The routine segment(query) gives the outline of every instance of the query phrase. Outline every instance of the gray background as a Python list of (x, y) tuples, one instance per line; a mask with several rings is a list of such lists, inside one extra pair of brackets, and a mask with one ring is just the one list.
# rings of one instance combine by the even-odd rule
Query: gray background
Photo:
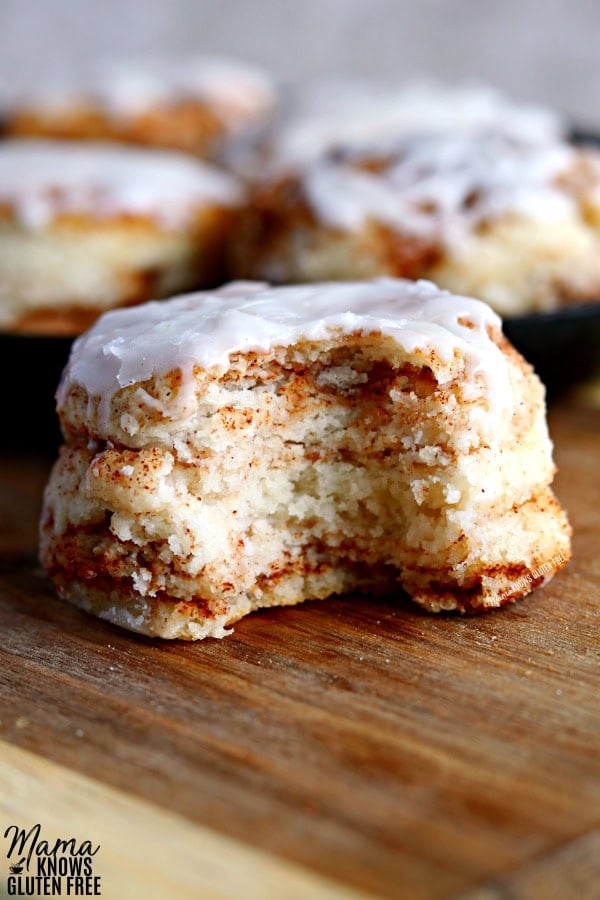
[(400, 78), (431, 74), (455, 81), (465, 78), (481, 78), (510, 91), (514, 96), (554, 104), (586, 126), (600, 127), (600, 2), (595, 0), (424, 0), (244, 0), (0, 0), (0, 85), (24, 87), (89, 61), (199, 52), (233, 55), (266, 67), (282, 82), (297, 82), (306, 77), (337, 72)]

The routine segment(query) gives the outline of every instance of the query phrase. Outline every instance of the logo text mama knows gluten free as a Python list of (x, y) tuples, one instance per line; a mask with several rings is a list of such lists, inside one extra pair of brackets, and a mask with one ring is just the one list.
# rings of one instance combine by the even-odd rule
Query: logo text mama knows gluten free
[(95, 857), (101, 847), (88, 840), (79, 842), (74, 838), (49, 841), (42, 836), (41, 824), (36, 824), (29, 831), (16, 825), (10, 825), (5, 831), (3, 837), (9, 843), (6, 855), (9, 871), (6, 888), (9, 896), (47, 897), (56, 896), (88, 897), (101, 895), (101, 877), (94, 872)]

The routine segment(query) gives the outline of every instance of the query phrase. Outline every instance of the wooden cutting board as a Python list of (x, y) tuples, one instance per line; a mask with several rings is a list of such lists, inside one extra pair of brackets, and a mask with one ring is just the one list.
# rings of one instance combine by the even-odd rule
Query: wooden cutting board
[[(37, 518), (49, 461), (35, 457), (0, 458), (0, 836), (11, 823), (40, 824), (44, 835), (72, 836), (101, 845), (93, 863), (105, 897), (163, 897), (318, 898), (364, 896), (476, 900), (600, 898), (600, 413), (562, 405), (552, 411), (550, 421), (560, 472), (555, 485), (575, 527), (574, 560), (552, 584), (512, 607), (480, 617), (430, 617), (402, 599), (386, 603), (350, 597), (255, 614), (238, 624), (230, 638), (193, 645), (151, 642), (97, 621), (55, 598), (36, 561)], [(8, 876), (7, 842), (0, 837), (0, 880)]]

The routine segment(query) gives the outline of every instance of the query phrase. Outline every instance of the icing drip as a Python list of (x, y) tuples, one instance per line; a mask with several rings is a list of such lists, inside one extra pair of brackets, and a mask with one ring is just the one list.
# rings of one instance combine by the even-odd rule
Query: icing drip
[(261, 118), (271, 110), (275, 103), (275, 89), (267, 75), (257, 68), (224, 58), (208, 57), (199, 59), (171, 60), (163, 59), (105, 65), (91, 73), (80, 75), (69, 84), (58, 85), (43, 92), (15, 98), (10, 105), (17, 109), (19, 105), (42, 112), (63, 111), (91, 103), (113, 116), (124, 118), (141, 114), (156, 107), (187, 100), (200, 100), (208, 105), (229, 127), (234, 128)]
[(164, 151), (135, 149), (117, 145), (34, 140), (7, 140), (0, 143), (0, 203), (11, 206), (21, 225), (31, 229), (42, 228), (62, 213), (83, 213), (99, 219), (122, 214), (150, 216), (165, 226), (174, 228), (184, 225), (206, 204), (235, 205), (240, 199), (239, 189), (234, 179), (217, 169), (182, 154)]
[(299, 98), (287, 117), (278, 123), (269, 137), (271, 163), (278, 169), (288, 170), (309, 163), (338, 147), (373, 145), (410, 135), (497, 135), (526, 144), (537, 144), (560, 140), (566, 133), (567, 127), (562, 117), (551, 109), (515, 101), (489, 85), (469, 83), (449, 86), (430, 81), (416, 82), (401, 88), (370, 83), (334, 80), (320, 84)]
[[(576, 198), (560, 185), (559, 178), (577, 161), (579, 151), (565, 143), (533, 144), (518, 143), (500, 136), (472, 136), (430, 135), (409, 137), (395, 142), (392, 147), (379, 146), (376, 151), (345, 151), (318, 162), (301, 176), (305, 195), (314, 212), (325, 224), (346, 229), (360, 229), (369, 219), (451, 246), (483, 222), (511, 213), (534, 220), (550, 221), (568, 218), (577, 211)], [(373, 158), (377, 161), (376, 170), (371, 172), (365, 164)]]

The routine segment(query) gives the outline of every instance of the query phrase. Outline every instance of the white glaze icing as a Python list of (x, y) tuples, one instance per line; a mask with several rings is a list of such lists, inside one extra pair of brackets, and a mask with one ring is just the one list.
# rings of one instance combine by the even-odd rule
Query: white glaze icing
[(182, 154), (172, 152), (131, 148), (119, 145), (33, 140), (8, 140), (0, 142), (0, 203), (11, 205), (22, 227), (33, 229), (42, 228), (60, 213), (84, 213), (101, 219), (124, 213), (150, 216), (166, 227), (178, 227), (187, 223), (199, 208), (208, 204), (233, 205), (240, 201), (240, 190), (234, 178), (213, 167)]
[(468, 232), (481, 223), (511, 212), (532, 220), (555, 221), (571, 217), (577, 209), (576, 199), (557, 180), (577, 161), (579, 151), (565, 143), (524, 144), (496, 135), (479, 136), (429, 135), (400, 139), (390, 148), (381, 145), (374, 154), (377, 159), (386, 159), (381, 171), (373, 172), (356, 167), (362, 155), (367, 160), (372, 151), (357, 152), (319, 161), (305, 171), (302, 180), (305, 196), (319, 219), (329, 226), (358, 230), (369, 220), (387, 224), (402, 231), (429, 238), (448, 247), (460, 242)]
[(333, 80), (318, 84), (296, 100), (283, 120), (276, 123), (268, 138), (270, 159), (273, 167), (286, 170), (305, 165), (337, 147), (375, 145), (407, 135), (443, 134), (466, 135), (500, 135), (524, 143), (538, 144), (560, 139), (566, 134), (567, 126), (563, 116), (551, 109), (515, 100), (489, 85), (478, 83), (447, 85), (431, 81), (414, 82), (402, 87), (344, 80)]
[(182, 100), (199, 99), (208, 105), (231, 129), (262, 118), (274, 107), (276, 95), (274, 85), (264, 72), (250, 65), (220, 57), (184, 59), (152, 59), (106, 64), (89, 73), (73, 75), (72, 83), (57, 85), (35, 93), (24, 94), (8, 104), (17, 110), (20, 106), (42, 112), (63, 111), (91, 103), (113, 116), (125, 118), (141, 114), (153, 108)]
[(262, 118), (275, 106), (275, 88), (264, 72), (250, 66), (228, 60), (215, 58), (197, 60), (177, 61), (164, 61), (136, 69), (124, 65), (107, 70), (103, 84), (98, 83), (92, 95), (117, 115), (130, 115), (151, 108), (157, 104), (166, 104), (174, 100), (200, 98), (214, 109), (216, 113), (231, 129)]
[(450, 294), (429, 282), (382, 278), (370, 281), (274, 287), (257, 282), (233, 282), (215, 291), (200, 292), (105, 313), (90, 329), (75, 341), (57, 393), (58, 406), (63, 406), (71, 386), (81, 385), (91, 397), (101, 397), (99, 413), (101, 428), (108, 429), (111, 397), (121, 388), (180, 369), (184, 384), (171, 413), (179, 415), (193, 392), (193, 367), (226, 371), (232, 352), (267, 351), (278, 346), (289, 346), (301, 340), (321, 340), (331, 336), (332, 331), (388, 334), (409, 353), (434, 351), (437, 358), (450, 364), (458, 350), (465, 360), (465, 395), (476, 396), (488, 391), (493, 397), (494, 416), (505, 406), (509, 382), (506, 357), (488, 336), (488, 327), (500, 328), (500, 319), (484, 302)]

